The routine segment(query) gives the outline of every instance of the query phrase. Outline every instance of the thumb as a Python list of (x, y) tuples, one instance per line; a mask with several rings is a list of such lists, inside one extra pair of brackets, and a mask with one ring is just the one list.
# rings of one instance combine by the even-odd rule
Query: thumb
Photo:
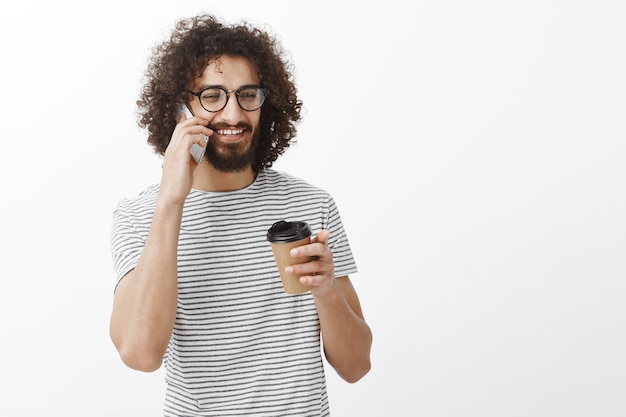
[(330, 237), (330, 232), (326, 229), (322, 229), (318, 235), (313, 239), (313, 242), (319, 242), (324, 244), (328, 243), (329, 235)]

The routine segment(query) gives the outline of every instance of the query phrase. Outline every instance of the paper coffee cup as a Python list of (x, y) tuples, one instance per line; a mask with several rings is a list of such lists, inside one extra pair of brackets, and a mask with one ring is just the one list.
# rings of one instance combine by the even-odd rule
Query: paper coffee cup
[(310, 286), (303, 285), (299, 281), (300, 276), (286, 273), (285, 268), (292, 265), (309, 262), (311, 257), (302, 257), (295, 258), (290, 255), (290, 250), (298, 246), (309, 244), (311, 240), (311, 230), (308, 224), (302, 221), (288, 222), (283, 220), (273, 224), (267, 232), (267, 240), (270, 242), (274, 256), (280, 275), (285, 292), (291, 294), (300, 294), (310, 290)]

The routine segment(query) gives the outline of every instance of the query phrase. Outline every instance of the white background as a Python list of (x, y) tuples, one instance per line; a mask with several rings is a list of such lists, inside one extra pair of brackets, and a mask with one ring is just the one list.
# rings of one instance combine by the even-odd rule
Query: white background
[(167, 35), (175, 20), (207, 10), (233, 23), (244, 18), (277, 33), (296, 68), (296, 80), (306, 109), (297, 144), (274, 166), (328, 189), (338, 202), (361, 272), (352, 277), (374, 334), (371, 373), (352, 386), (327, 371), (332, 414), (339, 416), (626, 416), (626, 120), (626, 3), (618, 0), (381, 1), (169, 1), (23, 1), (0, 5), (0, 181), (0, 335), (0, 416), (158, 416), (164, 394), (163, 373), (144, 374), (124, 368), (107, 335), (114, 282), (109, 247), (110, 216), (119, 198), (131, 196), (159, 179), (161, 160), (153, 154), (135, 120), (135, 105), (150, 49)]

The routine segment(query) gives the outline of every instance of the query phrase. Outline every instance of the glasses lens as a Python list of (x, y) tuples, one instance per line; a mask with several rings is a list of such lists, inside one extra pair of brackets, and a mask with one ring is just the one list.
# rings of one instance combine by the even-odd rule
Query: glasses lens
[(219, 88), (209, 88), (202, 91), (200, 96), (200, 100), (203, 107), (208, 111), (212, 112), (216, 112), (220, 110), (225, 106), (227, 98), (226, 92)]
[(255, 87), (245, 87), (238, 92), (237, 97), (238, 102), (241, 108), (248, 111), (252, 111), (257, 109), (261, 107), (264, 102), (265, 98), (265, 93), (261, 88)]

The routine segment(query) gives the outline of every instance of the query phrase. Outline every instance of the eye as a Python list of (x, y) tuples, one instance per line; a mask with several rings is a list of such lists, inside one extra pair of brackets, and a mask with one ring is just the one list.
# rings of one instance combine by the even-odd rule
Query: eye
[(210, 88), (212, 89), (207, 89), (202, 92), (201, 96), (201, 100), (207, 102), (215, 102), (219, 101), (221, 97), (223, 92), (220, 89), (216, 88)]
[(259, 94), (259, 89), (257, 88), (247, 88), (242, 90), (241, 90), (239, 94), (240, 99), (243, 99), (248, 101), (252, 101), (256, 99)]

